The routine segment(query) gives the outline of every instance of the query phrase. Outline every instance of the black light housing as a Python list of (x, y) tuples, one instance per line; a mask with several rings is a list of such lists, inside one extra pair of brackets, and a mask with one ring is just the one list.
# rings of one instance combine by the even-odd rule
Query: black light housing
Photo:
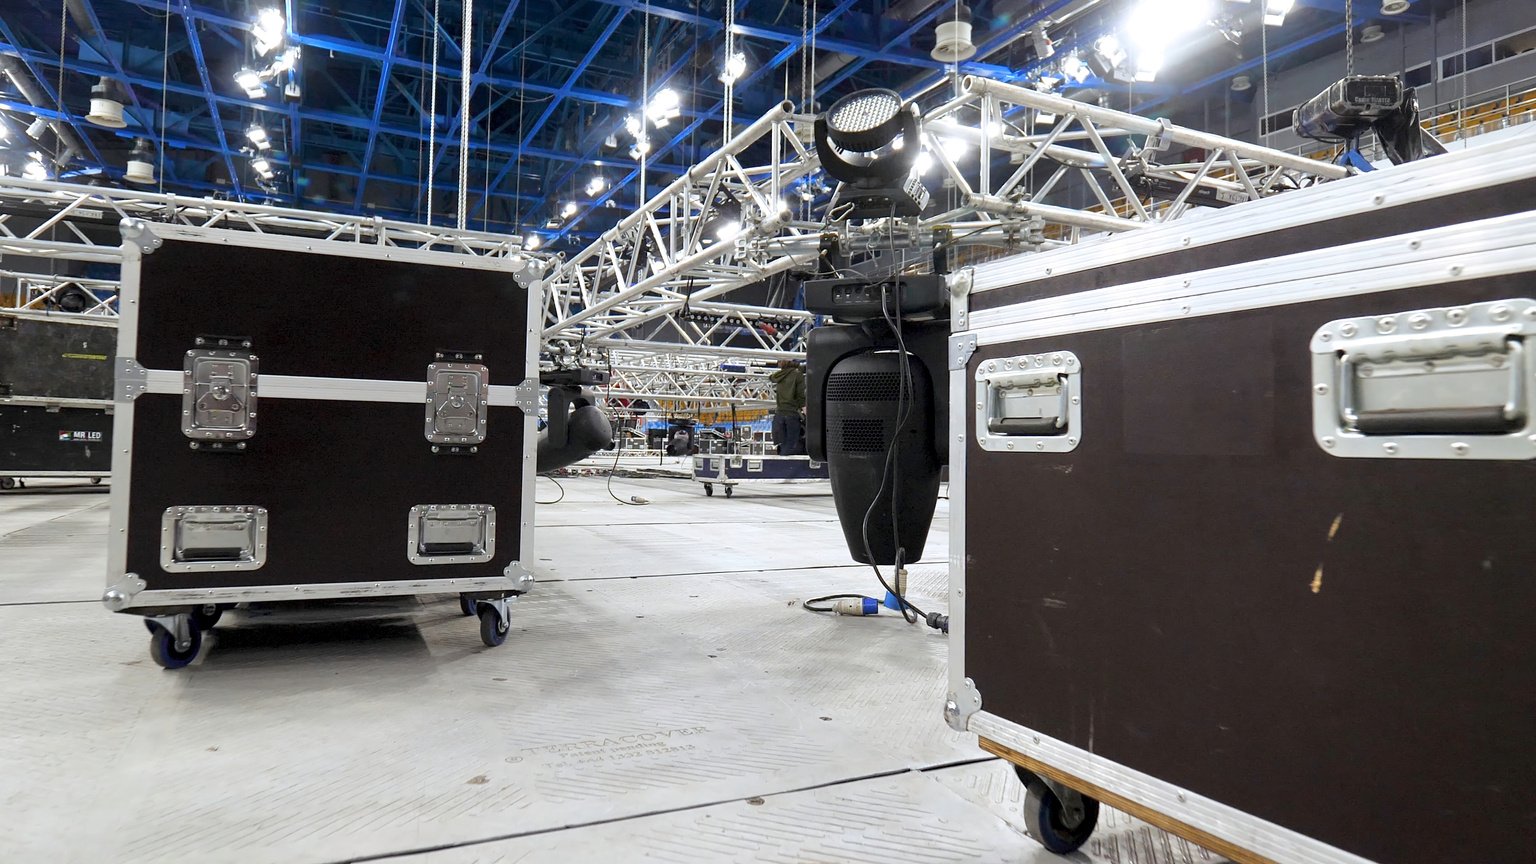
[(1297, 108), (1293, 116), (1293, 127), (1296, 134), (1306, 139), (1336, 142), (1342, 140), (1352, 149), (1358, 148), (1358, 140), (1369, 130), (1374, 130), (1389, 158), (1395, 165), (1446, 152), (1444, 146), (1420, 125), (1418, 101), (1414, 90), (1406, 87), (1395, 75), (1379, 76), (1349, 76), (1335, 83)]
[(815, 121), (814, 131), (817, 154), (827, 174), (849, 186), (841, 199), (853, 207), (841, 218), (871, 218), (919, 215), (928, 203), (929, 193), (912, 169), (920, 148), (916, 113), (903, 107), (899, 94), (881, 87), (849, 93)]

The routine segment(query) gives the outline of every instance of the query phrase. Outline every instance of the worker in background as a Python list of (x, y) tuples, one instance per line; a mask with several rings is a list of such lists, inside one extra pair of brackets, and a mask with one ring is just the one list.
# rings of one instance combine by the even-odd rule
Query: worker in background
[(802, 451), (803, 412), (806, 405), (806, 388), (804, 372), (795, 360), (785, 359), (779, 362), (780, 369), (769, 376), (776, 386), (776, 400), (775, 413), (772, 425), (772, 432), (778, 455), (799, 455)]

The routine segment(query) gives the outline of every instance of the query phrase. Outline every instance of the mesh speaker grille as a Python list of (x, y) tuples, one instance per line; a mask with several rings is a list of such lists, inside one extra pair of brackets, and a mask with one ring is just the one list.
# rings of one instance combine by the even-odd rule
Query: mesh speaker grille
[(860, 372), (834, 373), (827, 378), (825, 398), (830, 402), (896, 401), (900, 387), (900, 377), (898, 372)]
[(858, 453), (883, 453), (886, 448), (886, 420), (879, 418), (836, 418), (831, 422), (837, 434), (838, 448), (841, 452)]

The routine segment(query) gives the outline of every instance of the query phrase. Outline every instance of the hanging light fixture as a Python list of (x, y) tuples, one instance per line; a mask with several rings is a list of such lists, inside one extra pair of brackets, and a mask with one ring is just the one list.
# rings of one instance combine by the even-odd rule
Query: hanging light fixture
[(1383, 0), (1380, 13), (1385, 16), (1394, 16), (1402, 14), (1410, 8), (1410, 4), (1409, 0)]
[(669, 121), (681, 115), (679, 94), (672, 88), (666, 86), (656, 93), (646, 107), (646, 116), (658, 128), (665, 127)]
[(586, 187), (586, 193), (589, 197), (596, 196), (606, 189), (607, 185), (606, 179), (601, 175), (595, 175), (589, 181)]
[(254, 124), (246, 130), (246, 136), (250, 141), (258, 150), (263, 151), (270, 149), (271, 145), (269, 136), (266, 130), (260, 124)]
[(153, 148), (146, 138), (137, 139), (126, 164), (125, 179), (130, 182), (138, 184), (153, 184), (155, 180), (154, 166), (153, 162), (154, 154)]
[(48, 172), (43, 163), (43, 158), (41, 153), (35, 151), (29, 154), (29, 159), (23, 169), (23, 175), (27, 180), (42, 181), (48, 179)]
[(249, 98), (258, 99), (266, 96), (266, 86), (258, 72), (246, 67), (239, 70), (234, 76), (235, 82), (246, 94)]
[(271, 180), (275, 176), (275, 172), (269, 160), (265, 157), (261, 156), (257, 156), (251, 160), (250, 165), (254, 172), (263, 180)]
[(566, 202), (563, 206), (560, 212), (562, 218), (568, 219), (574, 216), (579, 210), (579, 206), (574, 202)]
[(543, 244), (540, 236), (536, 234), (529, 234), (524, 244), (524, 248), (531, 251), (536, 250)]
[(972, 14), (970, 9), (965, 3), (957, 3), (954, 12), (945, 11), (936, 29), (936, 43), (930, 54), (933, 59), (946, 63), (954, 63), (969, 59), (976, 54), (977, 49), (972, 40)]
[(719, 81), (728, 85), (732, 85), (744, 75), (747, 67), (746, 55), (741, 52), (736, 52), (726, 59)]
[(926, 207), (930, 196), (918, 177), (910, 173), (921, 147), (903, 145), (919, 141), (916, 111), (904, 106), (900, 94), (888, 89), (874, 88), (853, 92), (834, 103), (826, 113), (817, 117), (814, 125), (815, 147), (825, 173), (845, 184), (844, 201), (854, 206), (846, 218), (871, 218), (894, 215), (916, 216)]
[(1359, 41), (1363, 44), (1370, 44), (1382, 40), (1385, 36), (1382, 26), (1373, 24), (1363, 27), (1361, 31)]
[(1272, 26), (1282, 26), (1286, 16), (1295, 5), (1295, 0), (1264, 0), (1264, 24)]
[(1250, 77), (1246, 75), (1238, 75), (1233, 78), (1230, 86), (1233, 91), (1241, 92), (1249, 90), (1252, 86), (1252, 82)]
[(28, 126), (25, 131), (26, 136), (34, 141), (41, 141), (42, 136), (46, 133), (48, 126), (46, 121), (42, 118), (35, 118)]
[(104, 76), (91, 88), (90, 109), (84, 120), (94, 124), (109, 128), (124, 128), (126, 124), (123, 113), (124, 107), (119, 95), (120, 87), (110, 78)]
[(282, 12), (275, 8), (266, 8), (258, 11), (252, 30), (252, 34), (255, 41), (255, 49), (258, 55), (265, 56), (283, 45), (285, 34), (285, 20)]

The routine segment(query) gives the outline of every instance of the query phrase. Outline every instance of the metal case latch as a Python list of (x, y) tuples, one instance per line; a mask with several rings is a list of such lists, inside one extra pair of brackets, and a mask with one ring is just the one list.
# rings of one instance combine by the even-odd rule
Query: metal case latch
[(1334, 321), (1319, 329), (1312, 340), (1315, 437), (1326, 451), (1342, 457), (1513, 459), (1536, 459), (1536, 425), (1529, 407), (1536, 369), (1525, 341), (1536, 328), (1536, 302), (1520, 299)]
[[(188, 350), (185, 355), (182, 412), (183, 431), (197, 449), (202, 442), (209, 449), (221, 449), (218, 442), (242, 442), (255, 436), (257, 412), (257, 356), (247, 351), (200, 349)], [(243, 443), (233, 449), (244, 449)]]
[(495, 550), (495, 507), (490, 505), (417, 505), (411, 509), (408, 530), (408, 557), (411, 563), (420, 565), (481, 563), (492, 560)]
[(161, 545), (161, 568), (168, 572), (214, 571), (241, 571), (258, 569), (267, 562), (267, 509), (254, 506), (181, 506), (165, 509), (162, 518)]
[(989, 451), (1066, 452), (1075, 449), (1080, 439), (1081, 425), (1080, 369), (1076, 356), (1069, 352), (1047, 353), (989, 360), (981, 364), (976, 374), (976, 434), (982, 448)]
[(428, 366), (425, 423), (425, 438), (435, 446), (434, 452), (474, 452), (474, 447), (485, 440), (489, 398), (488, 370), (484, 365), (440, 359)]

